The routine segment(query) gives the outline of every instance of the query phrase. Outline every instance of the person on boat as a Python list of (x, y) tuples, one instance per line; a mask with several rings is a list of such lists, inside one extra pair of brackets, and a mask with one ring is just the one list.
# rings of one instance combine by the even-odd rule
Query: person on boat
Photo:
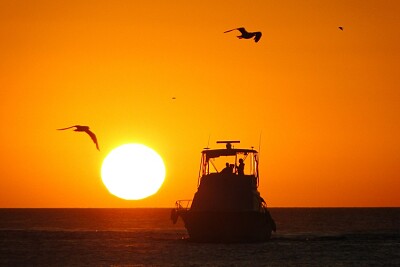
[(220, 172), (223, 174), (233, 173), (232, 172), (232, 168), (231, 170), (229, 162), (226, 162), (226, 167)]
[(243, 161), (243, 159), (239, 159), (239, 165), (237, 167), (237, 174), (240, 175), (244, 175), (244, 165), (245, 165)]

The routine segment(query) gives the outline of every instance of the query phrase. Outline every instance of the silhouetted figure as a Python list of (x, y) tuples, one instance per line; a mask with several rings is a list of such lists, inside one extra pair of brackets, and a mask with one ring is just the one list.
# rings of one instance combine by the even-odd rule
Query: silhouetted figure
[(342, 28), (344, 27), (339, 26), (341, 27), (337, 27), (342, 31), (345, 30)]
[(82, 132), (86, 132), (91, 138), (96, 145), (96, 147), (99, 151), (100, 150), (99, 147), (96, 136), (93, 132), (90, 131), (88, 126), (75, 125), (66, 128), (56, 129), (59, 130), (66, 130), (74, 127), (77, 128), (73, 131)]
[(226, 162), (226, 167), (220, 172), (224, 174), (231, 172), (230, 171), (230, 166), (228, 162)]
[(243, 159), (239, 159), (239, 165), (237, 167), (237, 171), (238, 175), (244, 175), (244, 165), (245, 165), (243, 161)]
[(254, 41), (257, 42), (259, 41), (262, 35), (262, 33), (260, 32), (247, 32), (245, 28), (243, 27), (239, 27), (241, 28), (237, 28), (223, 32), (226, 33), (232, 31), (237, 30), (241, 32), (241, 35), (239, 36), (237, 36), (237, 38), (242, 39), (250, 39), (254, 37)]

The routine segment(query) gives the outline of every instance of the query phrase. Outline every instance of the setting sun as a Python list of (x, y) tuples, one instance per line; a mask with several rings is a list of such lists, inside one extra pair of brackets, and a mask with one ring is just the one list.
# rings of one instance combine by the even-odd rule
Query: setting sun
[(123, 199), (130, 200), (136, 200), (145, 198), (156, 193), (163, 183), (165, 176), (165, 167), (162, 159), (155, 151), (144, 145), (140, 144), (125, 144), (111, 151), (104, 160), (102, 165), (101, 174), (103, 182), (111, 194)]

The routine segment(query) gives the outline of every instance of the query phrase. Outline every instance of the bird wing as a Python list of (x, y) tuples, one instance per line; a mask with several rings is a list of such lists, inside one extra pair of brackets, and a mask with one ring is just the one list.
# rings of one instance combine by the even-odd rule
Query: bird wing
[(254, 41), (257, 42), (259, 41), (262, 35), (262, 33), (260, 32), (256, 32), (255, 35)]
[(96, 136), (94, 133), (89, 130), (84, 131), (88, 134), (96, 145), (96, 147), (99, 151), (100, 150), (99, 147)]
[(64, 130), (76, 127), (76, 125), (72, 126), (64, 128), (56, 129), (59, 130)]
[(236, 29), (236, 28), (234, 29), (228, 30), (223, 33), (226, 33), (230, 32), (238, 29)]

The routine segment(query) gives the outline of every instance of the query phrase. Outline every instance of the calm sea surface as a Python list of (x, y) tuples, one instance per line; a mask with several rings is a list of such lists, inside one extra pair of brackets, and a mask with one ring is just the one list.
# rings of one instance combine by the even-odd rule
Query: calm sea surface
[(0, 266), (400, 266), (400, 208), (270, 208), (271, 214), (275, 220), (278, 228), (271, 241), (263, 243), (235, 244), (215, 244), (193, 243), (188, 240), (186, 231), (181, 220), (174, 226), (170, 220), (170, 209), (0, 209)]

